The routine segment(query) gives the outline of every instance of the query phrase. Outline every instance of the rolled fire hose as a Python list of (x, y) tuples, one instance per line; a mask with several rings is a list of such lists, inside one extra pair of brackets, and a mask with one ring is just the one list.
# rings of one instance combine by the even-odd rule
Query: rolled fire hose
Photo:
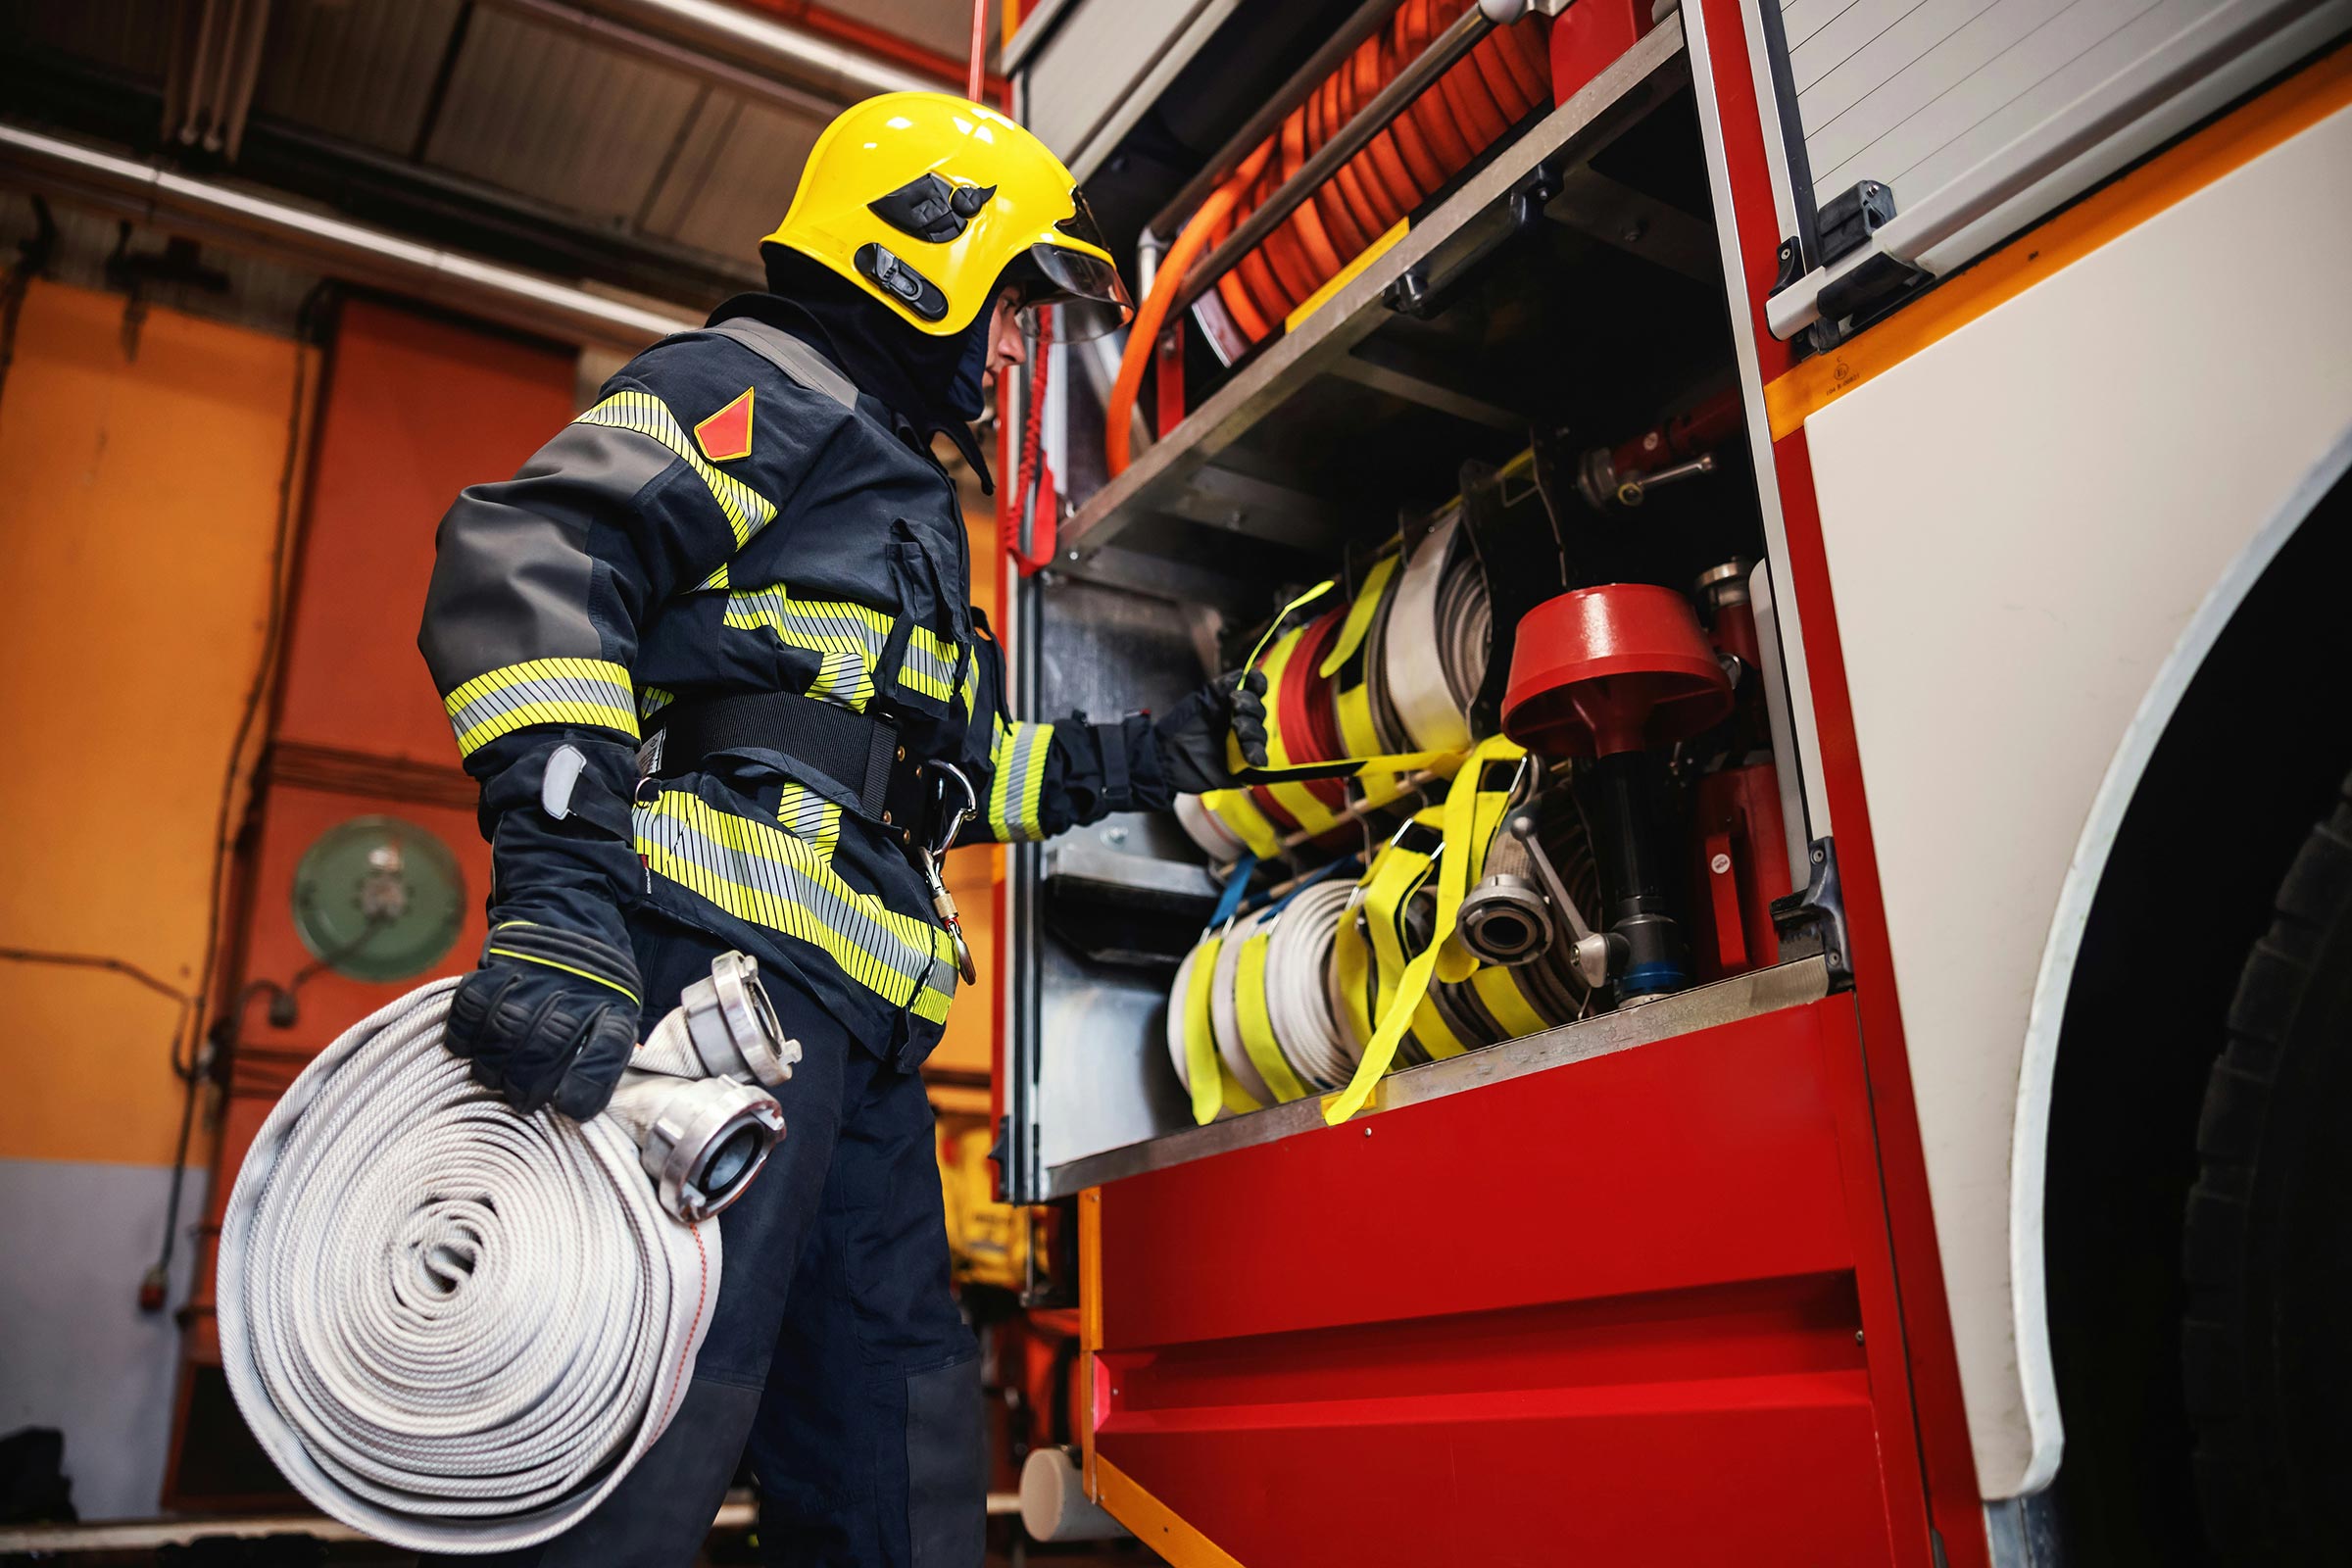
[(1174, 812), (1179, 824), (1193, 842), (1218, 865), (1228, 865), (1238, 859), (1247, 848), (1244, 840), (1226, 824), (1202, 796), (1179, 795), (1175, 799)]
[[(1375, 758), (1407, 760), (1416, 752), (1456, 752), (1469, 746), (1468, 710), (1486, 676), (1492, 642), (1492, 618), (1484, 574), (1473, 552), (1459, 547), (1458, 507), (1442, 517), (1401, 571), (1391, 554), (1375, 564), (1354, 602), (1261, 644), (1269, 685), (1269, 746), (1276, 764)], [(1256, 784), (1178, 801), (1177, 819), (1194, 843), (1217, 864), (1231, 863), (1245, 849), (1266, 859), (1282, 854), (1285, 834), (1322, 836), (1343, 825), (1347, 812), (1333, 803), (1355, 802), (1355, 814), (1381, 815), (1404, 791), (1406, 773), (1372, 768), (1344, 791), (1336, 782)], [(1400, 685), (1419, 726), (1409, 725), (1397, 700)]]
[(421, 987), (351, 1027), (296, 1077), (259, 1131), (232, 1190), (220, 1240), (219, 1326), (223, 1363), (238, 1406), (272, 1462), (321, 1511), (375, 1538), (412, 1550), (472, 1555), (537, 1544), (572, 1526), (609, 1494), (674, 1416), (711, 1314), (720, 1271), (719, 1232), (710, 1217), (744, 1191), (783, 1129), (775, 1100), (746, 1080), (781, 1083), (800, 1050), (781, 1036), (750, 959), (727, 954), (641, 1046), (606, 1113), (580, 1124), (548, 1110), (521, 1116), (477, 1084), (441, 1043), (455, 978)]
[(1348, 1038), (1334, 1005), (1330, 977), (1332, 949), (1337, 925), (1349, 901), (1350, 886), (1342, 879), (1311, 885), (1284, 906), (1270, 928), (1263, 971), (1266, 1009), (1275, 1042), (1306, 1087), (1321, 1093), (1337, 1089), (1351, 1075), (1359, 1051)]
[(1339, 923), (1349, 903), (1351, 883), (1338, 878), (1313, 884), (1269, 908), (1241, 917), (1228, 930), (1205, 937), (1186, 956), (1171, 986), (1166, 1038), (1170, 1058), (1188, 1095), (1195, 1093), (1186, 1033), (1200, 965), (1209, 965), (1207, 1006), (1217, 1067), (1254, 1104), (1229, 1099), (1206, 1102), (1212, 1108), (1233, 1111), (1335, 1090), (1351, 1076), (1359, 1048), (1343, 1023), (1332, 977), (1332, 949)]
[(1262, 1104), (1275, 1102), (1278, 1097), (1249, 1052), (1240, 1027), (1238, 970), (1243, 948), (1262, 917), (1262, 913), (1243, 917), (1224, 937), (1216, 953), (1209, 992), (1212, 1030), (1219, 1060), (1249, 1098)]
[(1468, 549), (1462, 548), (1461, 511), (1453, 508), (1424, 537), (1405, 565), (1383, 638), (1387, 696), (1415, 747), (1424, 751), (1456, 751), (1472, 744), (1467, 714), (1485, 677), (1492, 637), (1492, 612), (1484, 578)]

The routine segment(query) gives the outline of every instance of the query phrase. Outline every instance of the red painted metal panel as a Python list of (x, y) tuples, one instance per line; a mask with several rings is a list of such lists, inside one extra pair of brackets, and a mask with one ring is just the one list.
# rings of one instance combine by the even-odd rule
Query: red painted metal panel
[(571, 355), (378, 303), (354, 300), (339, 316), (320, 419), (275, 733), (279, 741), (454, 767), (457, 758), (447, 720), (416, 646), (437, 521), (461, 488), (509, 475), (574, 415)]
[(1608, 1563), (1849, 1564), (1929, 1562), (1853, 1007), (1838, 997), (1112, 1184), (1102, 1189), (1096, 1450), (1243, 1564), (1557, 1563), (1583, 1551)]

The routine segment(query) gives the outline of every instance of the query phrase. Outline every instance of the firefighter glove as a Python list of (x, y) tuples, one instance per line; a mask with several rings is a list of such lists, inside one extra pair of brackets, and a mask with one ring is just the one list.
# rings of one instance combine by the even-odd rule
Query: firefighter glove
[(1162, 774), (1169, 788), (1179, 794), (1199, 794), (1230, 787), (1236, 782), (1228, 763), (1226, 737), (1230, 732), (1249, 766), (1265, 766), (1268, 759), (1264, 701), (1266, 678), (1262, 671), (1251, 670), (1240, 676), (1227, 676), (1211, 682), (1179, 703), (1154, 725), (1152, 732)]
[(578, 1121), (603, 1111), (635, 1049), (640, 1008), (638, 973), (631, 956), (592, 937), (523, 922), (506, 922), (493, 927), (480, 968), (462, 980), (453, 995), (444, 1039), (450, 1051), (470, 1061), (472, 1077), (526, 1114), (548, 1105)]

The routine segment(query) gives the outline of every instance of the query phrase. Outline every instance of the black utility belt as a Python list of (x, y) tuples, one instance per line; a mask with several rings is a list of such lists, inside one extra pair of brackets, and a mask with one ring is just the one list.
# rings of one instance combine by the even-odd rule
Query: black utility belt
[(648, 719), (644, 757), (649, 777), (665, 778), (696, 770), (712, 753), (758, 749), (775, 753), (832, 782), (857, 801), (860, 813), (906, 837), (926, 829), (931, 796), (920, 760), (910, 758), (894, 719), (851, 711), (801, 694), (774, 692), (671, 702)]

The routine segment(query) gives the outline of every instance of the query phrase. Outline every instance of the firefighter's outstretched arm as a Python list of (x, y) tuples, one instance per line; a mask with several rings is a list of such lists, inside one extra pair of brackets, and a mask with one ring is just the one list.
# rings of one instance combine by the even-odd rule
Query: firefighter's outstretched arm
[(1226, 788), (1233, 782), (1226, 765), (1227, 733), (1239, 740), (1247, 760), (1261, 766), (1266, 760), (1262, 671), (1211, 681), (1161, 715), (1131, 714), (1114, 723), (1091, 723), (1080, 713), (1050, 724), (1009, 719), (1004, 713), (1001, 661), (993, 645), (984, 644), (974, 663), (979, 675), (973, 735), (975, 751), (986, 735), (987, 757), (974, 756), (981, 809), (962, 833), (962, 841), (1043, 839), (1123, 809), (1166, 809), (1176, 796)]
[(653, 609), (712, 571), (774, 516), (775, 509), (704, 460), (664, 393), (688, 373), (677, 359), (696, 345), (664, 344), (647, 352), (607, 385), (599, 402), (550, 440), (512, 479), (466, 488), (444, 516), (418, 642), (451, 719), (466, 769), (481, 782), (480, 826), (492, 845), (491, 931), (481, 966), (456, 992), (446, 1038), (481, 1080), (526, 1110), (549, 1102), (575, 1118), (595, 1114), (607, 1102), (635, 1040), (640, 989), (622, 910), (642, 886), (629, 821), (639, 729), (632, 670), (641, 626)]

